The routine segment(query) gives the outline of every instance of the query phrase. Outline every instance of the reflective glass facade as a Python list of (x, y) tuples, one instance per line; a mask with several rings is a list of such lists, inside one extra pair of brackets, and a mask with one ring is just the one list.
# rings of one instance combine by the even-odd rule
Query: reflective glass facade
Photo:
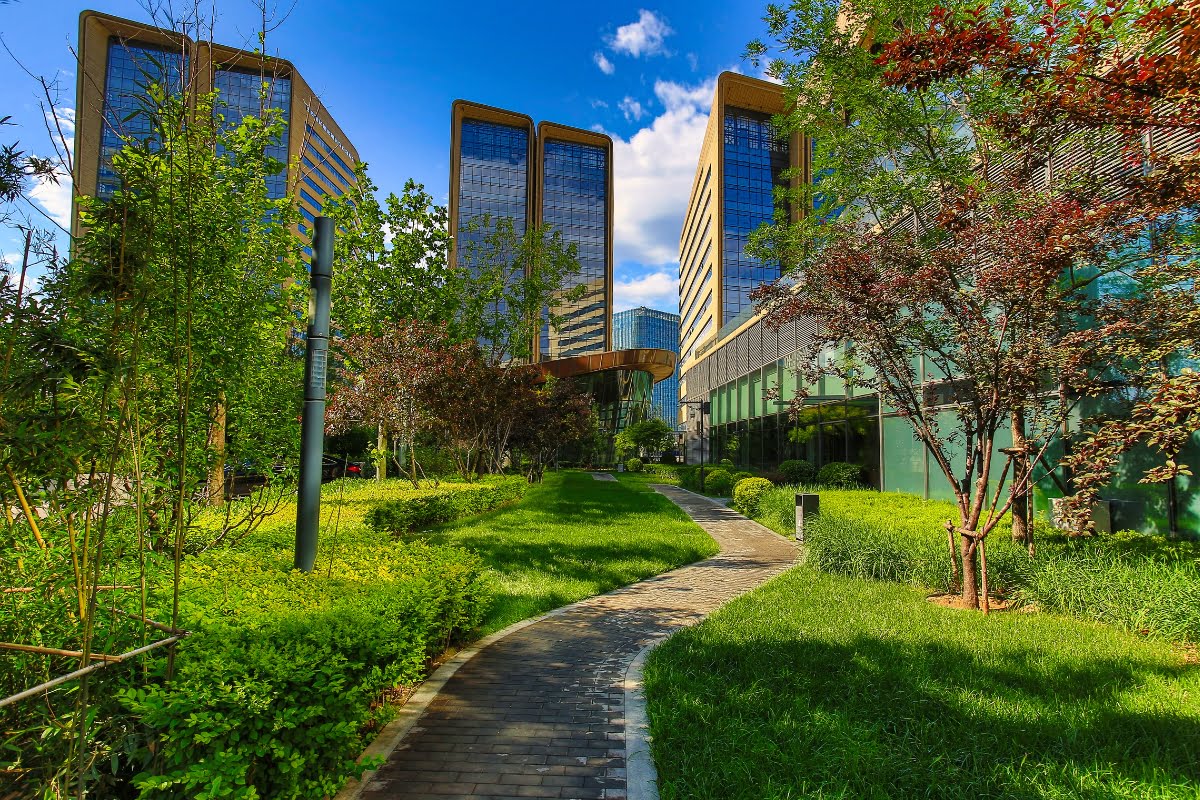
[(726, 106), (723, 122), (724, 173), (722, 198), (724, 219), (722, 264), (723, 272), (721, 325), (725, 325), (745, 309), (754, 306), (748, 297), (757, 286), (780, 277), (778, 262), (756, 260), (746, 252), (751, 233), (773, 218), (775, 210), (774, 191), (776, 187), (786, 187), (787, 181), (782, 175), (790, 165), (788, 139), (779, 133), (768, 114)]
[(266, 109), (279, 109), (285, 124), (277, 143), (266, 149), (266, 155), (280, 162), (284, 167), (280, 173), (266, 178), (270, 198), (277, 199), (287, 196), (288, 130), (291, 114), (291, 79), (284, 77), (263, 76), (260, 72), (229, 69), (217, 69), (213, 79), (213, 88), (218, 91), (217, 111), (224, 116), (227, 126), (236, 127), (246, 117), (259, 117)]
[[(613, 349), (652, 348), (671, 351), (679, 356), (680, 319), (678, 315), (642, 307), (613, 314)], [(670, 377), (654, 385), (652, 393), (652, 416), (668, 423), (674, 429), (678, 424), (678, 378), (678, 364), (675, 373)]]
[(529, 134), (526, 130), (496, 123), (468, 119), (462, 123), (458, 208), (458, 230), (461, 243), (480, 238), (479, 234), (471, 234), (466, 231), (469, 224), (478, 217), (486, 215), (493, 219), (507, 218), (512, 220), (515, 233), (524, 233), (527, 223)]
[(110, 197), (119, 186), (119, 179), (112, 169), (112, 158), (123, 146), (122, 136), (143, 140), (151, 134), (151, 122), (139, 112), (143, 110), (147, 86), (154, 84), (166, 86), (177, 91), (181, 89), (184, 60), (181, 52), (149, 44), (124, 42), (113, 36), (108, 44), (108, 67), (105, 79), (104, 122), (102, 132), (98, 178), (96, 192), (98, 197)]
[(568, 318), (556, 332), (546, 323), (541, 331), (540, 354), (543, 360), (605, 351), (606, 344), (608, 224), (607, 215), (609, 166), (605, 149), (583, 143), (548, 140), (543, 145), (541, 200), (542, 221), (563, 234), (565, 240), (576, 245), (580, 272), (563, 287), (569, 291), (580, 285), (587, 287), (584, 296), (557, 309), (556, 313)]

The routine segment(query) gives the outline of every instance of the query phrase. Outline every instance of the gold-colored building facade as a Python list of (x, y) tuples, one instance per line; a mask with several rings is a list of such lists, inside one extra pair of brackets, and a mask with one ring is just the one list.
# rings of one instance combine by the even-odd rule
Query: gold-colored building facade
[(565, 292), (583, 284), (583, 298), (562, 304), (555, 312), (566, 319), (558, 330), (544, 324), (532, 347), (534, 362), (608, 352), (612, 344), (613, 269), (613, 175), (611, 138), (600, 133), (547, 122), (536, 125), (528, 115), (461, 100), (452, 104), (449, 191), (450, 232), (453, 238), (452, 259), (469, 239), (482, 235), (468, 229), (472, 221), (483, 216), (510, 218), (518, 233), (547, 223), (577, 247), (581, 271), (565, 288)]
[[(75, 145), (73, 175), (76, 196), (103, 196), (114, 188), (115, 179), (108, 167), (122, 135), (137, 135), (138, 117), (130, 114), (147, 79), (161, 81), (171, 89), (197, 94), (218, 90), (219, 110), (232, 122), (237, 117), (259, 113), (262, 107), (282, 109), (288, 130), (273, 155), (286, 164), (285, 173), (268, 186), (273, 195), (293, 197), (302, 216), (295, 233), (307, 243), (312, 223), (327, 199), (347, 193), (354, 185), (358, 152), (311, 87), (290, 61), (191, 38), (184, 34), (88, 10), (80, 14)], [(72, 234), (79, 234), (78, 215), (73, 213)], [(267, 84), (267, 105), (261, 100), (262, 85)]]
[[(778, 276), (778, 267), (763, 264), (741, 252), (747, 230), (756, 226), (765, 213), (769, 217), (773, 188), (781, 184), (796, 185), (809, 179), (810, 146), (799, 133), (775, 142), (766, 141), (761, 131), (770, 130), (770, 118), (785, 111), (785, 96), (781, 85), (726, 71), (719, 76), (686, 211), (679, 244), (680, 398), (688, 398), (687, 377), (721, 336), (732, 336), (756, 319), (746, 294), (756, 285)], [(771, 149), (767, 165), (772, 174), (766, 180), (736, 157), (743, 123), (756, 128), (755, 146)], [(743, 214), (746, 202), (741, 195), (753, 196), (759, 215)], [(783, 168), (795, 171), (791, 178), (781, 178)], [(790, 212), (793, 216), (803, 211), (794, 208)]]

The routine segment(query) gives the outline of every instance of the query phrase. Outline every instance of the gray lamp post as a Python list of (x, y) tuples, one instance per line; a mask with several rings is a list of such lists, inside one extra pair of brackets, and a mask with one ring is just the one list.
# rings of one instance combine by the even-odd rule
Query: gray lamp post
[(297, 524), (294, 569), (310, 573), (315, 566), (320, 514), (320, 495), (323, 463), (327, 360), (330, 320), (332, 264), (334, 237), (333, 219), (324, 216), (315, 218), (313, 245), (314, 255), (311, 264), (309, 322), (307, 332), (303, 416), (297, 512)]

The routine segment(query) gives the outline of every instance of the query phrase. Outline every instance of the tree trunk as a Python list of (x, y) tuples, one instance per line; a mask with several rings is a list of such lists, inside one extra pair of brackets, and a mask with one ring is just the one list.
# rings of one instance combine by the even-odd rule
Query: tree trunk
[(208, 475), (208, 504), (212, 506), (222, 505), (225, 500), (226, 429), (227, 423), (227, 411), (226, 400), (224, 392), (220, 392), (213, 408), (213, 419), (209, 439), (209, 446), (213, 453), (213, 462)]
[(388, 454), (387, 451), (387, 432), (385, 426), (381, 425), (377, 429), (377, 441), (376, 480), (381, 481), (386, 478)]
[(964, 605), (969, 608), (979, 609), (978, 578), (978, 572), (976, 556), (977, 544), (972, 537), (974, 532), (960, 532), (960, 547), (962, 566), (962, 597)]
[(1012, 525), (1012, 538), (1015, 543), (1021, 544), (1028, 548), (1032, 547), (1032, 536), (1029, 525), (1029, 510), (1030, 482), (1026, 478), (1029, 474), (1029, 462), (1025, 432), (1025, 422), (1023, 410), (1016, 410), (1013, 415), (1011, 425), (1013, 449), (1018, 452), (1014, 459), (1014, 479), (1010, 485)]
[(419, 487), (417, 462), (415, 456), (415, 438), (410, 438), (407, 444), (408, 451), (407, 456), (410, 475), (410, 479), (414, 487)]

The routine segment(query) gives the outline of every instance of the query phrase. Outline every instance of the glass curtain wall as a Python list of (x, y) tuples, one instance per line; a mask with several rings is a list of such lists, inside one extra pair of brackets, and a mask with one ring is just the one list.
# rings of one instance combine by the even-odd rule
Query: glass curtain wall
[(771, 122), (771, 115), (727, 106), (723, 122), (724, 145), (723, 212), (724, 217), (722, 326), (726, 324), (744, 310), (753, 307), (748, 295), (756, 288), (779, 277), (781, 271), (777, 262), (756, 260), (746, 252), (752, 232), (773, 219), (775, 211), (774, 189), (787, 186), (787, 181), (781, 176), (789, 167), (789, 142)]
[(527, 230), (528, 172), (529, 133), (526, 129), (490, 122), (469, 119), (462, 122), (458, 211), (458, 249), (460, 254), (485, 239), (489, 230), (471, 225), (486, 216), (494, 227), (496, 219), (511, 219), (514, 232), (520, 236)]
[(603, 148), (579, 143), (548, 140), (544, 146), (542, 201), (542, 219), (562, 234), (566, 242), (576, 244), (580, 272), (566, 283), (563, 291), (569, 291), (580, 285), (586, 286), (585, 295), (576, 301), (562, 305), (555, 312), (568, 318), (556, 332), (545, 322), (540, 335), (540, 352), (543, 360), (601, 352), (605, 349), (605, 323), (607, 316), (607, 154)]
[[(279, 174), (266, 178), (269, 195), (273, 200), (287, 197), (288, 132), (291, 116), (291, 78), (265, 75), (256, 70), (218, 69), (214, 76), (214, 88), (218, 91), (217, 112), (223, 115), (228, 126), (235, 127), (246, 117), (260, 117), (266, 109), (277, 109), (281, 111), (284, 127), (277, 142), (266, 149), (266, 156), (280, 162), (284, 168)], [(305, 180), (321, 197), (329, 193), (309, 177)]]
[(163, 86), (175, 93), (182, 91), (182, 82), (187, 66), (180, 49), (170, 49), (150, 44), (126, 42), (112, 36), (109, 41), (105, 93), (104, 122), (100, 149), (97, 196), (108, 199), (119, 188), (120, 180), (112, 168), (112, 158), (123, 147), (126, 140), (144, 141), (153, 133), (150, 119), (142, 112), (146, 110), (147, 87), (153, 84)]

